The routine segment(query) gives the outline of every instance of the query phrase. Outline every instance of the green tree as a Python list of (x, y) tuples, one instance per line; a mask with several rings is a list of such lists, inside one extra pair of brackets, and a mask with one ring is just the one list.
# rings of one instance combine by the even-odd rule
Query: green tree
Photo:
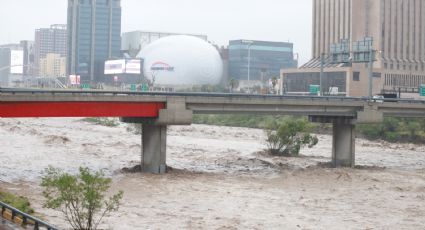
[(272, 89), (273, 95), (275, 92), (275, 88), (278, 82), (278, 77), (273, 77), (272, 80)]
[(280, 123), (279, 123), (277, 128), (268, 126), (270, 127), (266, 131), (267, 138), (266, 141), (269, 152), (273, 155), (285, 156), (298, 155), (301, 148), (307, 146), (311, 148), (318, 143), (318, 138), (308, 133), (310, 127), (307, 121), (302, 119), (287, 119)]
[(229, 81), (229, 84), (230, 92), (234, 92), (234, 88), (235, 90), (239, 85), (239, 81), (233, 78)]
[(82, 230), (89, 230), (96, 229), (106, 215), (113, 211), (117, 211), (124, 193), (120, 191), (108, 198), (105, 198), (105, 194), (110, 187), (111, 179), (105, 178), (103, 172), (92, 172), (87, 168), (80, 167), (78, 175), (71, 175), (55, 168), (49, 167), (45, 172), (45, 176), (43, 176), (41, 185), (44, 187), (43, 195), (46, 199), (44, 206), (48, 208), (59, 210), (63, 213), (67, 221), (73, 229)]

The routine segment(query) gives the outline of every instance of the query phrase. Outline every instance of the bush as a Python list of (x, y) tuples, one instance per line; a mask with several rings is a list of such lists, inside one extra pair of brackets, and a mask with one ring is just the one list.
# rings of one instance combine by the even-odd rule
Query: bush
[(57, 169), (50, 167), (45, 171), (46, 175), (42, 179), (42, 187), (44, 187), (43, 195), (46, 199), (44, 206), (48, 208), (55, 209), (63, 213), (67, 221), (73, 229), (83, 230), (89, 230), (96, 229), (103, 217), (113, 211), (117, 211), (124, 193), (121, 191), (106, 199), (104, 195), (110, 187), (111, 179), (105, 178), (102, 172), (96, 172), (92, 173), (88, 168), (79, 168), (79, 175), (72, 175), (64, 173)]
[(366, 138), (374, 140), (375, 139), (380, 139), (385, 140), (391, 142), (396, 142), (403, 141), (425, 143), (425, 119), (399, 118), (385, 118), (383, 124), (369, 125), (358, 125), (358, 132), (366, 137)]
[[(257, 128), (264, 129), (271, 125), (273, 126), (277, 126), (277, 124), (282, 122), (288, 119), (299, 119), (301, 118), (296, 118), (289, 116), (280, 116), (262, 115), (264, 116), (258, 115), (194, 115), (193, 123), (198, 124), (202, 124), (224, 126), (238, 127)], [(302, 117), (303, 120), (307, 121), (307, 117)]]
[[(356, 126), (357, 134), (363, 135), (365, 137), (372, 140), (380, 139), (392, 142), (404, 141), (420, 143), (425, 143), (425, 118), (385, 118), (383, 124), (369, 125), (360, 125)], [(301, 118), (286, 116), (273, 116), (237, 115), (194, 115), (193, 123), (198, 124), (203, 124), (225, 126), (242, 127), (268, 129), (271, 123), (271, 127), (276, 127), (281, 123), (289, 119), (301, 119), (307, 122), (305, 117)], [(310, 124), (311, 132), (331, 134), (332, 132), (332, 124)]]
[(393, 132), (387, 131), (389, 132), (385, 132), (384, 135), (385, 140), (387, 140), (391, 142), (397, 142), (400, 138), (401, 137), (399, 133), (395, 132)]
[(268, 129), (265, 130), (267, 137), (266, 141), (270, 154), (274, 155), (283, 156), (295, 156), (299, 155), (301, 148), (306, 146), (310, 148), (314, 147), (318, 142), (318, 138), (308, 133), (311, 128), (306, 120), (298, 119), (286, 119), (276, 127), (271, 124)]
[(0, 201), (1, 201), (11, 206), (16, 208), (21, 211), (28, 214), (32, 214), (34, 213), (34, 209), (30, 206), (30, 203), (27, 197), (17, 196), (13, 194), (8, 192), (0, 191)]
[(81, 119), (86, 122), (95, 124), (110, 127), (115, 127), (119, 125), (119, 123), (117, 119), (113, 118), (100, 118), (97, 117), (93, 118), (87, 118)]

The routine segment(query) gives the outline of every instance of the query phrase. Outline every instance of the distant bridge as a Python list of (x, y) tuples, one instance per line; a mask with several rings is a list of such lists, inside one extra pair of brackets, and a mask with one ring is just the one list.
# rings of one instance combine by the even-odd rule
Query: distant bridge
[(166, 125), (188, 125), (192, 123), (193, 114), (245, 114), (268, 115), (302, 115), (309, 116), (310, 122), (333, 123), (333, 139), (332, 162), (335, 167), (353, 167), (355, 155), (355, 125), (361, 123), (379, 123), (383, 121), (384, 116), (407, 117), (425, 117), (425, 100), (419, 100), (381, 99), (374, 101), (367, 98), (337, 97), (283, 96), (210, 93), (178, 93), (111, 91), (61, 90), (36, 90), (0, 89), (0, 117), (8, 118), (31, 117), (120, 117), (123, 122), (143, 124), (143, 158), (142, 167), (145, 172), (163, 173), (166, 169)]

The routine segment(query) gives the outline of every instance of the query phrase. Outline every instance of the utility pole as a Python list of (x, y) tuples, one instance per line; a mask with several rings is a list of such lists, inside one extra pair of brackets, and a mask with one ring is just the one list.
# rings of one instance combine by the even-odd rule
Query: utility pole
[(321, 53), (320, 56), (320, 74), (319, 79), (320, 77), (319, 82), (319, 93), (320, 95), (318, 96), (323, 96), (322, 84), (323, 84), (324, 67), (324, 53)]
[(368, 93), (369, 99), (372, 99), (373, 77), (373, 62), (374, 60), (373, 55), (374, 51), (373, 51), (372, 47), (370, 47), (369, 54), (369, 76)]
[(254, 42), (255, 41), (247, 40), (242, 40), (241, 42), (242, 44), (246, 44), (247, 45), (248, 53), (248, 62), (247, 73), (248, 71), (247, 78), (248, 90), (249, 92), (250, 86), (250, 76), (251, 60), (251, 49)]

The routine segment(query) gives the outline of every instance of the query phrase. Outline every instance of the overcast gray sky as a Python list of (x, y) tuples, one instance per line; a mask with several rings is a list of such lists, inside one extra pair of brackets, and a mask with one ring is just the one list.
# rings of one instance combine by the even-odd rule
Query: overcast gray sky
[[(219, 45), (227, 45), (229, 40), (238, 39), (245, 39), (279, 41), (289, 41), (295, 44), (295, 53), (299, 53), (301, 64), (311, 57), (311, 19), (312, 5), (311, 0), (122, 0), (122, 32), (141, 30), (206, 34), (210, 40)], [(66, 24), (66, 18), (67, 0), (16, 0), (10, 1), (0, 0), (0, 44), (15, 43), (21, 40), (34, 40), (34, 30), (38, 28), (49, 27), (50, 24)]]

